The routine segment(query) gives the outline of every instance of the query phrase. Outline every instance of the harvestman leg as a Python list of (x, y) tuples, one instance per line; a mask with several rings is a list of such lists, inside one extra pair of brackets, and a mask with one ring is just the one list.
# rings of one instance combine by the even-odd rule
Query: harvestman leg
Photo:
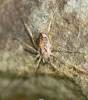
[[(49, 23), (48, 30), (48, 35), (50, 42), (51, 42), (50, 29), (52, 23), (53, 17), (53, 15)], [(70, 51), (60, 46), (58, 47), (66, 51), (67, 54), (67, 52), (70, 53), (79, 53), (81, 52)]]
[(50, 59), (50, 63), (54, 68), (55, 69), (60, 72), (59, 68), (51, 61), (51, 57)]
[[(50, 41), (50, 44), (51, 42), (50, 29), (52, 23), (53, 17), (53, 15), (49, 23), (48, 30), (48, 37)], [(53, 67), (60, 72), (59, 68), (51, 61), (51, 59), (50, 57), (50, 62)], [(52, 56), (53, 56), (53, 55), (52, 54)]]
[[(28, 31), (29, 34), (32, 40), (34, 47), (35, 45), (35, 44), (31, 30), (29, 29), (27, 25), (24, 21), (23, 19), (23, 21), (25, 26)], [(21, 41), (18, 39), (17, 40), (27, 47), (36, 52), (37, 53), (38, 53), (36, 49), (26, 43)], [(20, 73), (17, 74), (15, 78), (16, 78), (23, 72), (26, 67), (28, 67), (29, 64), (27, 65), (18, 72)]]
[(35, 72), (37, 72), (39, 65), (40, 62), (42, 58), (40, 57), (38, 61), (37, 66), (35, 68)]
[[(27, 30), (32, 40), (32, 42), (35, 48), (36, 48), (35, 42), (34, 41), (33, 36), (31, 31), (23, 19), (23, 22), (25, 26), (25, 27)], [(23, 42), (24, 43), (20, 42), (23, 44), (28, 47), (34, 51), (38, 53), (36, 49), (35, 49), (29, 45)], [(39, 66), (40, 60), (41, 62), (41, 56), (38, 61), (37, 65), (35, 69), (35, 73), (36, 72)], [(16, 77), (18, 77), (24, 70), (29, 64), (23, 68), (17, 75)], [(41, 55), (38, 54), (35, 59), (36, 59)]]
[[(48, 30), (48, 35), (50, 42), (51, 42), (50, 29), (52, 23), (53, 17), (53, 15), (49, 23)], [(60, 46), (58, 47), (64, 50), (69, 53), (79, 53), (81, 52), (71, 51), (66, 49)], [(85, 53), (80, 53), (83, 54)]]
[(82, 73), (87, 74), (85, 70), (82, 68), (76, 65), (69, 63), (65, 62), (65, 64), (69, 65), (76, 69), (78, 71)]
[(51, 23), (52, 25), (53, 16), (52, 17), (49, 23), (48, 30), (48, 37), (51, 43), (51, 41), (50, 31)]
[[(30, 65), (28, 63), (26, 66), (21, 69), (12, 81), (4, 88), (2, 94), (3, 94), (6, 89), (13, 83), (15, 79), (19, 77), (24, 70)], [(32, 49), (37, 52), (34, 48), (25, 43), (20, 41), (21, 43)], [(41, 61), (37, 62), (39, 63)], [(38, 66), (40, 64), (36, 65)], [(37, 70), (37, 66), (36, 69)], [(37, 55), (37, 57), (38, 57), (38, 56)]]
[(19, 77), (24, 70), (24, 69), (28, 67), (29, 64), (28, 64), (23, 68), (22, 68), (12, 81), (5, 87), (3, 88), (2, 95), (6, 90), (14, 81), (17, 77)]
[(37, 54), (37, 57), (36, 55), (35, 59), (36, 61), (38, 57), (39, 59), (40, 55), (41, 54)]
[(35, 48), (36, 48), (36, 45), (34, 41), (32, 33), (28, 26), (23, 19), (23, 22), (25, 26), (26, 30), (27, 28), (28, 33), (30, 36), (32, 40), (32, 42)]
[[(3, 93), (5, 89), (6, 90), (15, 79), (21, 75), (21, 74), (24, 70), (25, 69), (30, 65), (28, 63), (26, 66), (21, 69), (15, 77), (3, 90)], [(33, 37), (31, 30), (29, 29), (27, 25), (24, 21), (23, 19), (23, 22), (26, 28), (27, 29), (30, 36), (32, 40), (34, 46), (36, 47)], [(30, 49), (36, 52), (37, 54), (37, 50), (31, 46), (24, 42), (23, 42), (16, 38), (17, 42), (18, 41)], [(38, 66), (41, 59), (38, 61), (37, 67)]]
[(34, 51), (37, 53), (38, 53), (37, 50), (28, 44), (19, 40), (20, 39), (15, 39), (25, 46)]

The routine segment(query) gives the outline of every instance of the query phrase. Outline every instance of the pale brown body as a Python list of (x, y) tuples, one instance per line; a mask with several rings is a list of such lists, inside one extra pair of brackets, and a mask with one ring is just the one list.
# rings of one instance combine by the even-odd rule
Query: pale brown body
[(44, 61), (45, 60), (46, 61), (49, 57), (50, 59), (51, 54), (52, 56), (51, 49), (51, 45), (49, 39), (46, 34), (42, 33), (40, 33), (38, 40), (38, 44), (40, 51), (39, 49), (40, 53), (40, 54)]

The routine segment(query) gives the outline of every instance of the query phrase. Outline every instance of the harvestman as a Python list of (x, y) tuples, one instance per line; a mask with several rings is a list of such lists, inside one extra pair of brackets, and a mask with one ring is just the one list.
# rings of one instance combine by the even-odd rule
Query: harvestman
[[(41, 59), (43, 62), (44, 63), (49, 61), (50, 63), (54, 68), (55, 69), (58, 71), (60, 71), (58, 67), (52, 62), (51, 58), (54, 57), (52, 53), (51, 52), (51, 42), (50, 29), (52, 21), (53, 18), (52, 18), (49, 23), (47, 35), (44, 33), (40, 33), (38, 39), (38, 48), (36, 48), (36, 43), (35, 42), (31, 31), (23, 19), (23, 23), (24, 23), (26, 30), (27, 28), (28, 33), (30, 36), (34, 47), (31, 46), (26, 43), (20, 41), (21, 43), (30, 49), (37, 53), (37, 55), (35, 59), (38, 59), (37, 66), (35, 68), (35, 72), (37, 72)], [(29, 64), (22, 69), (21, 70), (17, 75), (16, 77), (18, 77), (24, 70)], [(40, 50), (37, 50), (38, 49)]]
[[(26, 30), (27, 28), (28, 33), (30, 36), (34, 47), (31, 46), (26, 43), (20, 41), (22, 44), (26, 46), (30, 49), (37, 53), (37, 55), (35, 59), (38, 59), (38, 62), (36, 67), (35, 68), (35, 73), (37, 71), (41, 60), (43, 60), (43, 64), (44, 63), (49, 61), (50, 63), (54, 68), (55, 69), (60, 72), (59, 68), (52, 62), (51, 58), (54, 57), (51, 51), (51, 45), (52, 47), (51, 42), (50, 29), (53, 17), (52, 17), (49, 23), (47, 35), (44, 33), (40, 33), (38, 39), (38, 48), (36, 47), (36, 43), (35, 42), (31, 31), (23, 19), (23, 23), (24, 23)], [(86, 71), (81, 68), (77, 68), (79, 67), (73, 64), (66, 63), (67, 64), (71, 65), (72, 66), (76, 69), (81, 72), (86, 73)], [(21, 70), (17, 75), (16, 78), (20, 75), (29, 64), (22, 69)], [(70, 53), (76, 53), (78, 52), (74, 52), (70, 51)], [(60, 62), (65, 64), (64, 62), (63, 63), (62, 61)], [(68, 49), (67, 51), (69, 52)], [(66, 50), (65, 48), (64, 50)]]

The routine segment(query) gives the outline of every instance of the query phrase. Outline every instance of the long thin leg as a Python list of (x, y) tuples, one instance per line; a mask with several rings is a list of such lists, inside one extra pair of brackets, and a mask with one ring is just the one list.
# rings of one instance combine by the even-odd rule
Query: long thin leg
[(37, 55), (34, 60), (38, 60), (36, 59), (40, 57), (40, 54), (37, 54)]
[(34, 71), (37, 72), (39, 65), (39, 64), (41, 60), (41, 56), (38, 61), (37, 65)]
[(50, 58), (50, 62), (53, 67), (58, 71), (60, 72), (59, 68), (51, 61), (51, 60)]
[(53, 15), (51, 19), (52, 20), (50, 20), (48, 28), (48, 32), (50, 32), (50, 28), (52, 23), (53, 17)]
[(26, 66), (21, 69), (15, 77), (15, 78), (12, 79), (12, 80), (7, 86), (3, 88), (2, 94), (7, 90), (10, 85), (11, 87), (11, 85), (14, 81), (15, 79), (19, 77), (22, 73), (29, 65), (28, 63)]
[[(55, 48), (53, 45), (52, 49), (53, 48), (52, 52), (53, 51), (57, 52), (56, 51), (58, 52), (58, 50), (54, 50), (59, 47), (60, 49), (64, 50), (64, 53), (77, 53), (84, 54), (86, 53), (82, 53), (78, 51), (71, 51), (64, 48), (60, 46), (56, 46)], [(62, 51), (61, 50), (61, 52), (62, 52)]]
[(48, 30), (48, 36), (51, 43), (51, 41), (50, 31), (51, 23), (52, 25), (53, 16), (52, 17), (49, 23)]
[(26, 66), (22, 68), (16, 76), (15, 79), (20, 76), (25, 69), (30, 65), (28, 63)]
[(82, 68), (76, 65), (66, 62), (64, 63), (68, 65), (69, 65), (76, 69), (78, 71), (82, 73), (87, 74), (87, 72)]
[(37, 53), (37, 50), (35, 49), (31, 46), (24, 42), (23, 42), (16, 38), (17, 42), (18, 41), (25, 46), (34, 51)]
[(23, 19), (22, 19), (26, 29), (27, 29), (28, 33), (30, 36), (32, 40), (34, 46), (36, 49), (36, 47), (33, 37), (32, 33), (28, 26)]

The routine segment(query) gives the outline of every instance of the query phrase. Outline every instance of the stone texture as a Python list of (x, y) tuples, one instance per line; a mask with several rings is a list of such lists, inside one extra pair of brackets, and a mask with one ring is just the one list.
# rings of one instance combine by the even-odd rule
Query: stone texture
[[(59, 100), (57, 99), (66, 100), (72, 99), (79, 100), (86, 100), (88, 96), (88, 42), (88, 9), (87, 4), (88, 6), (88, 1), (86, 0), (20, 0), (22, 1), (16, 0), (12, 0), (14, 1), (8, 0), (4, 1), (0, 0), (0, 91), (1, 97), (0, 99), (13, 99), (13, 97), (17, 99), (25, 98), (27, 99), (31, 98), (33, 100), (38, 99), (38, 100), (42, 98), (44, 99)], [(54, 63), (60, 68), (61, 72), (62, 73), (59, 73), (55, 70), (48, 64), (43, 64), (41, 61), (40, 67), (37, 74), (34, 73), (34, 69), (38, 61), (34, 62), (34, 59), (36, 56), (32, 51), (25, 47), (20, 43), (13, 38), (18, 38), (19, 40), (29, 44), (29, 45), (33, 46), (31, 39), (28, 35), (26, 30), (25, 29), (23, 24), (22, 19), (23, 18), (32, 32), (34, 38), (36, 42), (37, 38), (41, 32), (47, 33), (47, 28), (52, 17), (53, 15), (53, 19), (51, 28), (50, 32), (52, 39), (52, 45), (55, 46), (54, 52), (53, 52), (56, 57), (56, 59), (54, 59)], [(27, 65), (28, 63), (29, 65), (19, 77), (19, 78), (15, 79), (11, 84), (9, 84), (23, 67)], [(66, 50), (82, 52), (81, 53), (64, 53), (66, 48)], [(83, 68), (86, 72), (86, 74), (85, 74), (79, 71), (83, 70)], [(60, 63), (60, 61), (62, 62), (64, 63)], [(23, 49), (26, 48), (26, 50)], [(62, 47), (64, 48), (59, 48)], [(84, 53), (86, 54), (81, 54)]]

